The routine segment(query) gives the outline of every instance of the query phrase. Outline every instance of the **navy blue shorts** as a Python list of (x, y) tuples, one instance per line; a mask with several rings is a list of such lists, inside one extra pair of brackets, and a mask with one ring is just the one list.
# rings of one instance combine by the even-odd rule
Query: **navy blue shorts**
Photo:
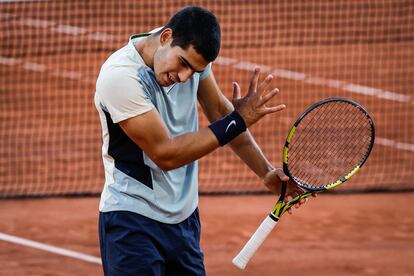
[(186, 220), (178, 224), (165, 224), (140, 215), (132, 212), (124, 211), (118, 211), (103, 213), (101, 212), (99, 218), (99, 232), (101, 256), (105, 276), (126, 275), (142, 276), (151, 275), (205, 275), (204, 258), (200, 245), (200, 223), (198, 209)]

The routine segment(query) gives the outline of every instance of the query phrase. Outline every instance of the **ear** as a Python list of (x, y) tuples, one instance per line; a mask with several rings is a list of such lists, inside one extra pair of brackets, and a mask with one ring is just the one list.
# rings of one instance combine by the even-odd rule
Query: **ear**
[(163, 46), (167, 43), (171, 41), (169, 40), (172, 40), (172, 30), (171, 28), (168, 28), (164, 29), (161, 33), (159, 38), (161, 46)]

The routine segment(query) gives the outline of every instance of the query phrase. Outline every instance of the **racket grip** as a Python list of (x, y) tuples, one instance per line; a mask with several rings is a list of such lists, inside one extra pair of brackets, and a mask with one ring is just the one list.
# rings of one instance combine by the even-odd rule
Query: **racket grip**
[(278, 221), (276, 221), (269, 216), (267, 216), (243, 248), (236, 257), (232, 261), (235, 266), (241, 269), (244, 269), (251, 258), (276, 225)]

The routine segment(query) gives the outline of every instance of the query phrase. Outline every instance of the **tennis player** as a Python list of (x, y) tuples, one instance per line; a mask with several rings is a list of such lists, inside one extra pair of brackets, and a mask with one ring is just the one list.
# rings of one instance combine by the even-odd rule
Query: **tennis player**
[[(105, 275), (205, 275), (203, 253), (200, 247), (200, 222), (198, 210), (198, 168), (197, 159), (228, 143), (233, 150), (263, 181), (264, 185), (274, 192), (279, 193), (281, 181), (288, 181), (288, 177), (281, 170), (271, 165), (246, 129), (266, 115), (285, 109), (284, 105), (266, 106), (267, 102), (276, 95), (278, 90), (270, 87), (272, 75), (259, 82), (259, 69), (255, 70), (246, 96), (242, 98), (239, 85), (234, 83), (232, 104), (221, 92), (214, 78), (211, 65), (218, 55), (220, 47), (220, 27), (215, 16), (203, 8), (189, 6), (177, 12), (164, 27), (152, 32), (130, 36), (128, 44), (111, 55), (102, 66), (96, 85), (95, 104), (98, 111), (103, 132), (103, 146), (102, 150), (105, 173), (105, 183), (100, 202), (99, 232), (102, 261)], [(197, 100), (211, 123), (207, 128), (198, 128)], [(290, 182), (288, 193), (294, 195), (301, 190)]]

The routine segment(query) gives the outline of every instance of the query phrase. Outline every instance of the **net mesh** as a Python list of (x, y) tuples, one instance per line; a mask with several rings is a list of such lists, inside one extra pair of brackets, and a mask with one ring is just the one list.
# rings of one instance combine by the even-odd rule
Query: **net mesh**
[(293, 136), (291, 136), (290, 143), (288, 147), (287, 167), (292, 177), (300, 184), (306, 187), (323, 189), (325, 187), (341, 179), (349, 174), (366, 159), (371, 149), (374, 131), (370, 120), (364, 111), (353, 104), (341, 101), (331, 101), (319, 105), (305, 115), (296, 126)]
[[(0, 197), (99, 193), (103, 185), (103, 168), (100, 154), (101, 146), (101, 128), (93, 103), (94, 85), (101, 65), (112, 52), (126, 44), (130, 35), (151, 30), (164, 24), (175, 11), (189, 3), (206, 7), (216, 14), (222, 26), (222, 49), (213, 66), (216, 78), (226, 96), (231, 97), (231, 81), (238, 81), (245, 92), (253, 68), (259, 64), (264, 74), (271, 73), (276, 77), (274, 83), (282, 91), (274, 102), (285, 102), (288, 108), (279, 114), (267, 117), (250, 129), (268, 158), (276, 166), (281, 166), (283, 142), (292, 123), (302, 111), (316, 101), (330, 97), (345, 97), (354, 99), (370, 110), (377, 127), (376, 145), (370, 158), (362, 170), (344, 189), (370, 190), (375, 189), (413, 189), (414, 163), (413, 97), (414, 77), (414, 2), (410, 0), (316, 1), (246, 1), (242, 0), (220, 1), (119, 1), (75, 0), (71, 1), (0, 1)], [(226, 146), (200, 160), (200, 191), (205, 193), (265, 191), (261, 182)], [(200, 114), (200, 126), (207, 126), (206, 118)]]

